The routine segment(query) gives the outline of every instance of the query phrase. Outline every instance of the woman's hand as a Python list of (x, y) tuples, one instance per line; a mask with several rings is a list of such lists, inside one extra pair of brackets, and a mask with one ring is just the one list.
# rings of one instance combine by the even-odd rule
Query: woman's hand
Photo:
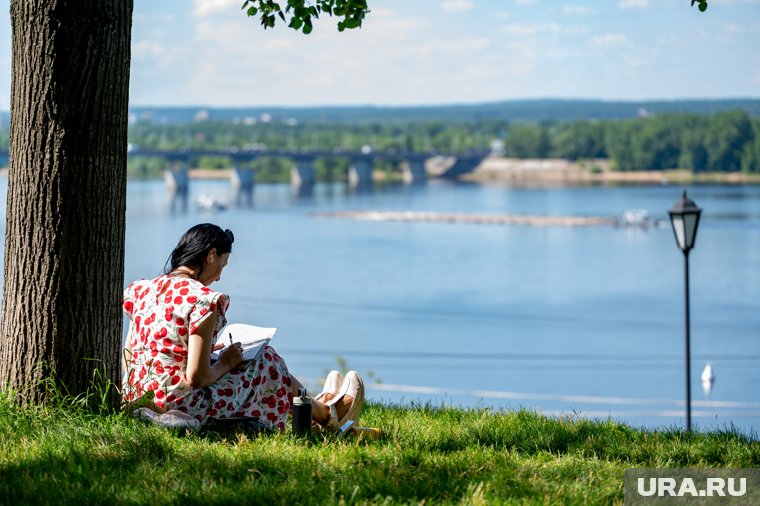
[(235, 343), (223, 349), (220, 354), (219, 361), (226, 365), (228, 370), (231, 370), (240, 364), (243, 360), (243, 356), (242, 345), (239, 343)]
[(212, 350), (211, 341), (217, 315), (215, 311), (205, 318), (202, 322), (188, 338), (188, 355), (186, 373), (186, 377), (191, 387), (196, 388), (203, 388), (213, 383), (242, 362), (242, 346), (238, 343), (223, 349), (218, 360), (211, 365), (210, 355)]

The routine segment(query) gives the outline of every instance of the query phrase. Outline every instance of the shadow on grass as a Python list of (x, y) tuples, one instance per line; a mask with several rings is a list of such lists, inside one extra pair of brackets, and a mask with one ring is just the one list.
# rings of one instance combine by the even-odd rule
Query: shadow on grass
[(281, 433), (253, 438), (241, 433), (177, 436), (169, 431), (144, 425), (130, 417), (75, 414), (59, 411), (43, 419), (9, 409), (0, 414), (0, 501), (15, 504), (212, 503), (325, 504), (363, 502), (419, 502), (453, 502), (554, 501), (577, 503), (606, 503), (622, 500), (622, 477), (625, 467), (760, 467), (760, 443), (733, 431), (687, 434), (677, 431), (643, 431), (610, 421), (601, 422), (566, 418), (548, 418), (529, 411), (462, 410), (457, 408), (425, 406), (400, 407), (368, 403), (362, 417), (362, 425), (380, 427), (385, 434), (378, 440), (350, 440), (331, 434), (301, 438)]

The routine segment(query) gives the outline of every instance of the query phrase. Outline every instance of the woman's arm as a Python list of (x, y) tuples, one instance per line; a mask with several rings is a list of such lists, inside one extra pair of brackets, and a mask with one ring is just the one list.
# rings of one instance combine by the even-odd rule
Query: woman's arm
[(217, 314), (215, 310), (211, 315), (204, 320), (188, 338), (188, 363), (186, 371), (186, 379), (192, 388), (202, 388), (213, 383), (240, 363), (243, 358), (240, 344), (236, 343), (222, 351), (219, 360), (212, 365), (210, 361), (212, 334), (216, 324)]
[(134, 329), (134, 323), (130, 322), (129, 330), (126, 339), (125, 346), (122, 353), (122, 359), (121, 363), (122, 369), (122, 385), (125, 385), (127, 382), (127, 376), (132, 356), (132, 347), (131, 345), (133, 329)]

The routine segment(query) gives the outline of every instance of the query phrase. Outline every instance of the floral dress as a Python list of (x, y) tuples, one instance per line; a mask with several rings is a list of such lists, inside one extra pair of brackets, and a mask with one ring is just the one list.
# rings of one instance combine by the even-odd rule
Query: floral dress
[(225, 315), (229, 298), (221, 293), (213, 291), (196, 280), (165, 275), (152, 280), (140, 280), (129, 285), (125, 291), (123, 307), (131, 322), (128, 339), (132, 354), (128, 364), (122, 398), (128, 402), (138, 399), (147, 391), (154, 391), (154, 402), (159, 409), (166, 410), (175, 409), (191, 415), (204, 424), (210, 417), (223, 418), (244, 416), (259, 417), (261, 421), (281, 430), (285, 428), (292, 400), (290, 375), (283, 359), (269, 346), (263, 349), (258, 358), (241, 371), (230, 371), (211, 385), (203, 388), (192, 388), (187, 380), (188, 338), (216, 309), (218, 316), (211, 343), (216, 342), (219, 333), (226, 323)]

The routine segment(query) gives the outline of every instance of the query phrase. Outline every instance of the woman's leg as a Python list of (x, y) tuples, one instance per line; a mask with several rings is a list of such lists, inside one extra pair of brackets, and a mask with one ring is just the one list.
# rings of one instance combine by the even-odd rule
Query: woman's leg
[[(328, 424), (330, 417), (330, 409), (325, 403), (333, 398), (333, 394), (325, 393), (321, 400), (312, 399), (312, 416), (313, 420), (322, 425)], [(345, 395), (336, 405), (337, 414), (338, 418), (342, 418), (353, 403), (353, 397)], [(291, 389), (293, 397), (297, 397), (299, 389), (305, 389), (304, 385), (295, 377), (291, 375)]]
[[(331, 400), (334, 396), (330, 393), (325, 393), (320, 400), (312, 399), (312, 416), (313, 420), (322, 425), (328, 424), (330, 417), (330, 409), (325, 403)], [(338, 418), (342, 418), (351, 406), (353, 402), (353, 397), (346, 395), (336, 405), (337, 414)], [(305, 389), (304, 385), (295, 377), (291, 375), (291, 387), (292, 395), (296, 398), (299, 389)]]
[[(313, 420), (322, 425), (326, 425), (330, 419), (330, 408), (324, 403), (333, 399), (333, 395), (327, 392), (321, 401), (312, 399), (312, 416)], [(344, 416), (353, 403), (354, 398), (345, 394), (335, 405), (337, 413), (337, 417), (340, 419)]]

